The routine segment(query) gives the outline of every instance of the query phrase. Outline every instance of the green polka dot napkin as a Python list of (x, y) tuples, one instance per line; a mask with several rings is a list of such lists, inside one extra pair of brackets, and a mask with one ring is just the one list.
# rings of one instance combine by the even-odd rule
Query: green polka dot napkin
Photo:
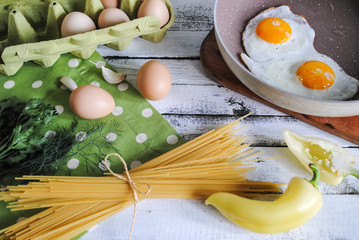
[[(0, 100), (15, 96), (25, 102), (32, 98), (42, 98), (43, 102), (55, 106), (58, 116), (55, 121), (48, 126), (44, 126), (43, 131), (39, 133), (48, 138), (56, 136), (56, 132), (59, 128), (72, 126), (75, 121), (79, 122), (72, 130), (76, 137), (76, 145), (70, 151), (66, 158), (59, 164), (56, 175), (100, 176), (107, 170), (103, 161), (105, 155), (112, 152), (119, 152), (126, 161), (130, 169), (178, 146), (184, 141), (161, 115), (126, 81), (113, 85), (106, 82), (102, 76), (101, 68), (97, 67), (89, 61), (111, 68), (96, 51), (90, 59), (83, 60), (68, 54), (63, 55), (52, 68), (43, 68), (31, 62), (25, 64), (19, 72), (13, 76), (0, 75)], [(107, 91), (114, 97), (116, 106), (111, 114), (103, 118), (95, 120), (87, 120), (79, 118), (70, 111), (68, 100), (71, 92), (62, 86), (59, 81), (62, 76), (67, 76), (75, 80), (78, 86), (89, 84), (101, 87)], [(31, 214), (35, 211), (9, 212), (4, 203), (0, 203), (0, 229), (15, 223), (20, 218)], [(111, 157), (109, 164), (113, 172), (123, 172), (122, 163)], [(8, 184), (9, 179), (2, 179), (0, 185)]]

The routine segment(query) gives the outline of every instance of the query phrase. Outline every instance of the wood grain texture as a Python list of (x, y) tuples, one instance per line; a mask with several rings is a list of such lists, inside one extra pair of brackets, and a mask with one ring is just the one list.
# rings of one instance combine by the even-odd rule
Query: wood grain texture
[[(323, 198), (324, 203), (323, 207), (319, 213), (301, 227), (288, 232), (273, 235), (269, 234), (258, 234), (250, 232), (230, 222), (217, 211), (213, 207), (207, 206), (201, 201), (196, 200), (164, 199), (149, 199), (139, 203), (135, 227), (134, 226), (133, 240), (174, 240), (178, 239), (185, 240), (236, 240), (240, 239), (261, 240), (304, 240), (313, 239), (334, 240), (343, 239), (341, 240), (358, 239), (354, 237), (359, 236), (359, 229), (356, 222), (347, 217), (354, 214), (352, 212), (359, 212), (359, 204), (352, 204), (359, 201), (359, 195), (325, 195)], [(85, 235), (82, 240), (106, 239), (115, 240), (124, 240), (128, 238), (133, 212), (133, 208), (131, 207), (110, 218), (92, 230), (90, 234)], [(349, 208), (342, 206), (352, 206)]]
[(263, 103), (271, 107), (279, 110), (285, 113), (295, 117), (312, 125), (331, 133), (353, 142), (354, 143), (359, 144), (359, 116), (347, 117), (335, 117), (335, 118), (311, 116), (298, 113), (279, 107), (259, 97), (242, 84), (229, 69), (225, 63), (218, 49), (215, 37), (214, 30), (212, 29), (202, 44), (200, 57), (203, 68), (208, 75), (215, 81), (226, 87), (238, 92), (255, 100)]
[(185, 30), (198, 31), (209, 31), (213, 26), (213, 7), (216, 0), (187, 0), (177, 1), (173, 0), (172, 3), (175, 10), (176, 16), (175, 23), (171, 29), (171, 31), (181, 31)]
[(200, 48), (201, 44), (206, 36), (207, 36), (208, 32), (198, 31), (168, 31), (164, 39), (159, 43), (155, 43), (145, 40), (142, 38), (135, 38), (131, 43), (125, 50), (119, 51), (111, 49), (105, 46), (101, 45), (96, 49), (101, 55), (107, 59), (126, 58), (143, 58), (145, 59), (150, 57), (155, 58), (159, 58), (163, 59), (167, 58), (176, 59), (199, 59)]

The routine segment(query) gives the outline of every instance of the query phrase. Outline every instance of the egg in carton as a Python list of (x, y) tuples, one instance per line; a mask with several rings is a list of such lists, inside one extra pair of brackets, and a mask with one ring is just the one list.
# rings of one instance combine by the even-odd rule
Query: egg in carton
[(122, 50), (128, 47), (133, 39), (140, 36), (148, 41), (159, 42), (162, 40), (168, 29), (174, 22), (174, 12), (170, 0), (163, 0), (169, 10), (170, 18), (166, 26), (160, 27), (160, 20), (153, 16), (148, 16), (136, 19), (138, 10), (142, 0), (120, 0), (119, 8), (127, 14), (131, 21), (100, 29), (61, 38), (61, 24), (66, 14), (75, 11), (79, 11), (85, 13), (96, 23), (99, 15), (104, 8), (100, 0), (59, 0), (55, 1), (47, 0), (0, 0), (0, 52), (1, 56), (0, 63), (0, 73), (10, 76), (16, 73), (22, 66), (24, 62), (32, 61), (44, 67), (51, 66), (60, 58), (61, 54), (68, 53), (83, 59), (89, 58), (100, 44), (104, 44), (116, 50)]

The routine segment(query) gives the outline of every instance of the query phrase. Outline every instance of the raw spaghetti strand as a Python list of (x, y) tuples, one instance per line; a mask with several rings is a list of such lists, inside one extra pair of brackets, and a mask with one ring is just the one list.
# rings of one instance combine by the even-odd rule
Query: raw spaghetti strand
[[(129, 240), (131, 240), (137, 212), (137, 205), (139, 201), (138, 197), (137, 192), (144, 195), (148, 195), (149, 194), (151, 190), (151, 186), (149, 184), (145, 183), (137, 183), (147, 185), (148, 189), (146, 192), (143, 192), (137, 188), (137, 184), (131, 179), (126, 163), (120, 154), (114, 153), (110, 153), (105, 157), (104, 162), (107, 169), (110, 173), (105, 173), (105, 175), (112, 175), (120, 179), (128, 182), (131, 187), (133, 193), (134, 199), (134, 213), (131, 227), (129, 235)], [(118, 157), (123, 164), (125, 169), (126, 177), (124, 177), (121, 175), (113, 172), (110, 168), (108, 164), (107, 160), (110, 156), (114, 156)]]
[[(237, 134), (238, 130), (237, 125), (239, 121), (235, 121), (216, 130), (213, 130), (129, 171), (130, 178), (140, 190), (139, 184), (143, 182), (151, 186), (151, 194), (136, 196), (140, 200), (147, 198), (171, 198), (204, 199), (215, 192), (222, 191), (249, 197), (256, 197), (262, 194), (281, 193), (281, 183), (255, 182), (246, 179), (246, 173), (255, 168), (254, 163), (259, 159), (253, 157), (255, 153), (245, 141), (246, 137)], [(49, 208), (43, 211), (0, 231), (0, 239), (8, 239), (67, 240), (75, 237), (133, 204), (133, 189), (130, 185), (126, 173), (119, 176), (126, 178), (121, 181), (116, 176), (92, 177), (57, 176), (25, 176), (16, 179), (29, 181), (26, 185), (8, 186), (5, 191), (0, 192), (0, 201), (11, 202), (8, 206), (12, 211), (30, 209)]]

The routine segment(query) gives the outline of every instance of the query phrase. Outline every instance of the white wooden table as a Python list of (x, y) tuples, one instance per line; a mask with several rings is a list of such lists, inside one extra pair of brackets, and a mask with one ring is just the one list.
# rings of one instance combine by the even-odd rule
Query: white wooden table
[[(129, 82), (135, 86), (137, 70), (148, 60), (158, 59), (168, 66), (172, 74), (173, 82), (170, 94), (164, 99), (151, 103), (185, 139), (189, 140), (212, 129), (217, 128), (240, 117), (244, 111), (252, 111), (253, 115), (245, 119), (244, 123), (249, 125), (244, 132), (254, 142), (253, 147), (262, 151), (261, 157), (271, 157), (284, 156), (281, 159), (258, 163), (258, 168), (247, 176), (252, 180), (287, 182), (294, 176), (310, 177), (301, 165), (293, 159), (282, 138), (282, 128), (291, 129), (305, 135), (324, 137), (348, 149), (359, 159), (359, 146), (318, 129), (280, 112), (218, 85), (206, 76), (201, 67), (199, 54), (201, 44), (213, 26), (213, 12), (214, 0), (173, 0), (172, 3), (175, 11), (176, 21), (162, 42), (155, 44), (139, 38), (135, 39), (127, 50), (119, 52), (101, 45), (98, 50), (105, 59), (119, 71), (127, 73)], [(275, 235), (265, 235), (252, 233), (231, 223), (210, 206), (205, 206), (203, 201), (167, 199), (145, 200), (138, 205), (138, 211), (132, 239), (149, 240), (165, 240), (236, 239), (359, 239), (359, 180), (349, 175), (341, 185), (335, 187), (320, 183), (320, 189), (324, 196), (324, 205), (320, 212), (303, 226), (289, 232)], [(83, 237), (84, 240), (115, 239), (128, 239), (133, 213), (132, 206), (100, 224)]]

